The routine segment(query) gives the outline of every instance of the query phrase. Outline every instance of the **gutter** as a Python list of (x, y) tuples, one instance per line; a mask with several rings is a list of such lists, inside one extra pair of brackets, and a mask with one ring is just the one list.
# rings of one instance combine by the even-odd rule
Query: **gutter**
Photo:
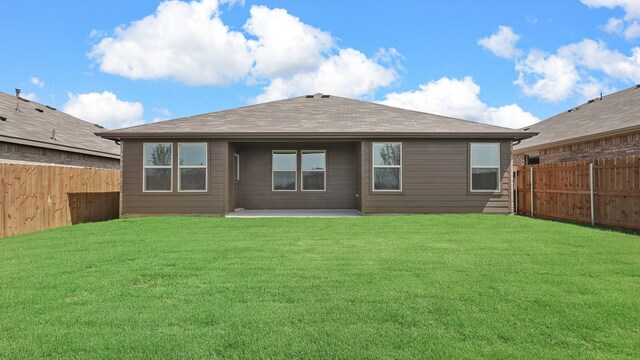
[(138, 138), (203, 138), (238, 139), (256, 138), (265, 139), (372, 139), (407, 138), (435, 138), (439, 139), (452, 138), (504, 138), (518, 140), (529, 138), (539, 134), (535, 132), (524, 132), (520, 131), (497, 133), (478, 132), (456, 133), (416, 132), (386, 132), (388, 133), (374, 132), (347, 133), (343, 132), (317, 132), (313, 133), (305, 132), (245, 132), (211, 133), (203, 132), (199, 133), (189, 132), (165, 132), (161, 133), (137, 132), (118, 133), (117, 131), (109, 131), (96, 133), (97, 135), (107, 139), (116, 140)]

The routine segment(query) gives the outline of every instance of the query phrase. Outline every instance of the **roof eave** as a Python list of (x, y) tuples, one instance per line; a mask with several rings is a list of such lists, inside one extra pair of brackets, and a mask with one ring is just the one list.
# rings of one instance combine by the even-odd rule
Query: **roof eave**
[(29, 146), (37, 147), (82, 154), (95, 156), (116, 159), (120, 159), (120, 154), (106, 152), (87, 149), (68, 146), (67, 145), (53, 144), (46, 142), (25, 139), (12, 137), (4, 135), (0, 135), (0, 141), (10, 143)]
[(518, 140), (530, 138), (538, 134), (535, 132), (525, 132), (521, 131), (507, 132), (412, 132), (326, 132), (236, 132), (213, 133), (173, 132), (164, 132), (160, 133), (152, 132), (130, 132), (122, 133), (115, 131), (103, 132), (95, 134), (107, 139), (116, 140), (139, 138), (220, 138), (233, 139), (240, 138), (287, 139), (293, 138), (300, 139), (350, 139), (373, 138), (500, 138)]
[(514, 146), (513, 153), (520, 153), (528, 151), (537, 150), (553, 147), (555, 147), (577, 143), (582, 142), (593, 140), (605, 137), (609, 137), (613, 136), (620, 135), (630, 132), (636, 131), (640, 131), (640, 125), (634, 125), (634, 126), (613, 130), (605, 132), (601, 132), (584, 136), (560, 140), (558, 141), (543, 143), (530, 146), (522, 146), (526, 144), (521, 144), (518, 146)]

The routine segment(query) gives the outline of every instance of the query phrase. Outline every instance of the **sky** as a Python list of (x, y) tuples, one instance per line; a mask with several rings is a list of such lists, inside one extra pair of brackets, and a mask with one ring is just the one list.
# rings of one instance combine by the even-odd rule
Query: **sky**
[(640, 0), (486, 1), (311, 1), (242, 1), (238, 0), (160, 1), (141, 0), (79, 1), (1, 1), (3, 24), (0, 28), (0, 91), (11, 94), (19, 87), (23, 96), (112, 129), (210, 112), (320, 92), (518, 129), (562, 112), (584, 102), (640, 83)]

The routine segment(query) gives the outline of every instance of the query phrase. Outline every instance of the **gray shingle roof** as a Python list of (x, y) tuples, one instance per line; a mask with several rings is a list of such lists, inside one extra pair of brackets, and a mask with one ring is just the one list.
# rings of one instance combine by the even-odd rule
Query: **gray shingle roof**
[[(5, 93), (0, 92), (0, 117), (7, 119), (5, 120), (0, 119), (0, 141), (86, 154), (112, 158), (120, 158), (120, 147), (114, 141), (101, 138), (94, 134), (104, 129), (93, 124), (33, 101), (27, 101)], [(51, 138), (53, 129), (55, 129), (55, 141)], [(18, 103), (20, 111), (15, 110)]]
[(339, 97), (317, 94), (310, 98), (305, 96), (183, 118), (100, 133), (99, 135), (109, 138), (138, 137), (214, 136), (225, 137), (294, 137), (340, 137), (372, 135), (377, 136), (402, 135), (417, 136), (435, 136), (448, 137), (464, 135), (469, 136), (516, 138), (529, 137), (535, 135), (527, 132), (441, 116)]
[(538, 149), (546, 147), (570, 143), (627, 131), (640, 130), (640, 88), (634, 87), (614, 93), (581, 105), (571, 110), (562, 113), (529, 127), (529, 131), (540, 132), (536, 137), (524, 140), (518, 145), (514, 146), (514, 151), (520, 151)]

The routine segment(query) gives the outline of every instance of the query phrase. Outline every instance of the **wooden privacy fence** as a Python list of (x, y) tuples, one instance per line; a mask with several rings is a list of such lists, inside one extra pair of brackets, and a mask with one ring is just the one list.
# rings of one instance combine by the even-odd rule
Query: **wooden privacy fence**
[(640, 157), (628, 157), (575, 162), (548, 164), (516, 167), (514, 183), (516, 184), (515, 201), (515, 209), (517, 214), (551, 218), (634, 229), (640, 229)]
[(119, 202), (120, 170), (114, 170), (72, 167), (0, 163), (0, 237), (86, 222), (109, 220), (119, 217)]

